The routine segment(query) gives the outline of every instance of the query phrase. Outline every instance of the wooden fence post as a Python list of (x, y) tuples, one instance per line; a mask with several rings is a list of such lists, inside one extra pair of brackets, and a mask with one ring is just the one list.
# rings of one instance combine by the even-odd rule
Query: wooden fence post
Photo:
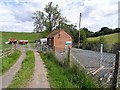
[(70, 66), (70, 47), (68, 47), (68, 63)]
[(117, 89), (120, 84), (120, 79), (119, 81), (120, 77), (120, 65), (119, 67), (120, 63), (120, 51), (118, 51), (118, 53), (116, 55), (115, 65), (114, 69), (112, 82), (111, 87), (112, 90), (116, 90), (116, 87)]

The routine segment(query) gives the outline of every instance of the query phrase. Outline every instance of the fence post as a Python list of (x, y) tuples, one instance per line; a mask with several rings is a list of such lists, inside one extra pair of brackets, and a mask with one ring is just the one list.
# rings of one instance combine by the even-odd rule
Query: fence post
[(117, 55), (116, 53), (115, 65), (113, 74), (113, 78), (111, 88), (112, 90), (116, 90), (116, 89), (120, 84), (120, 79), (119, 81), (120, 77), (120, 65), (119, 67), (120, 63), (120, 51), (118, 51)]
[(68, 65), (70, 65), (70, 47), (68, 47)]

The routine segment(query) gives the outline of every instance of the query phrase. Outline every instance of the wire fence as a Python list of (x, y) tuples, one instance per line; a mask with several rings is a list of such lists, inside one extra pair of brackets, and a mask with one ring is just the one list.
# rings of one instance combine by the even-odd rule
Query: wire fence
[(12, 52), (12, 48), (7, 48), (3, 50), (0, 50), (0, 58), (2, 58), (11, 54)]
[[(104, 53), (89, 50), (85, 50), (74, 48), (73, 47), (70, 51), (70, 66), (74, 65), (81, 66), (87, 70), (88, 74), (93, 75), (95, 76), (93, 77), (97, 77), (99, 81), (100, 81), (103, 86), (109, 86), (111, 85), (111, 81), (113, 73), (114, 65), (116, 54), (111, 53), (107, 53), (103, 52)], [(69, 51), (65, 51), (68, 49), (63, 49), (65, 50), (64, 52), (60, 52), (56, 50), (55, 53), (56, 56), (60, 62), (64, 63), (68, 55), (67, 56), (68, 52)]]

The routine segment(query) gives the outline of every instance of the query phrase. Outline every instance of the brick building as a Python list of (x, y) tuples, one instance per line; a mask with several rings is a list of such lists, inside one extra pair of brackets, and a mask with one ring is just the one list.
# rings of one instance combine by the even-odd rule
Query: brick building
[(49, 34), (47, 38), (47, 42), (48, 46), (55, 50), (55, 51), (62, 52), (65, 50), (65, 46), (70, 46), (68, 47), (72, 48), (72, 37), (67, 33), (63, 30), (54, 30), (53, 32)]

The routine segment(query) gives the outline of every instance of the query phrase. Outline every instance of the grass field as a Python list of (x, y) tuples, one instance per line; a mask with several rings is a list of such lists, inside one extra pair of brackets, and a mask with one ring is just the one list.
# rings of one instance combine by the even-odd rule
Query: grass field
[[(119, 36), (120, 38), (120, 33), (113, 33), (115, 34), (104, 35), (104, 37), (107, 43), (109, 44), (113, 44), (119, 41), (120, 43)], [(87, 38), (87, 40), (92, 41), (99, 40), (100, 36), (98, 37)]]
[(2, 36), (1, 34), (0, 37), (2, 40), (2, 45), (1, 43), (2, 47), (2, 48), (6, 48), (11, 46), (12, 45), (7, 45), (3, 42), (7, 42), (9, 38), (16, 38), (18, 40), (29, 40), (29, 42), (34, 42), (35, 40), (40, 38), (41, 36), (41, 34), (39, 33), (27, 33), (23, 32), (25, 33), (19, 32), (1, 32)]
[[(10, 55), (2, 59), (2, 73), (6, 72), (14, 63), (15, 65), (15, 63), (18, 59), (20, 57), (21, 53), (19, 50), (17, 50)], [(1, 71), (0, 73), (1, 75)]]
[(26, 57), (22, 63), (21, 68), (17, 74), (15, 76), (13, 81), (12, 82), (8, 87), (9, 88), (22, 88), (26, 86), (32, 77), (34, 69), (34, 67), (35, 63), (34, 65), (35, 59), (33, 51), (28, 51), (27, 50)]
[(43, 54), (45, 53), (40, 53), (40, 54), (42, 58), (45, 63), (47, 69), (49, 82), (51, 87), (54, 88), (96, 88), (97, 86), (96, 82), (95, 84), (94, 82), (85, 72), (83, 69), (79, 72), (76, 71), (76, 68), (72, 69), (68, 68), (69, 67), (64, 67), (59, 63), (58, 62), (54, 55), (51, 53), (47, 53)]

